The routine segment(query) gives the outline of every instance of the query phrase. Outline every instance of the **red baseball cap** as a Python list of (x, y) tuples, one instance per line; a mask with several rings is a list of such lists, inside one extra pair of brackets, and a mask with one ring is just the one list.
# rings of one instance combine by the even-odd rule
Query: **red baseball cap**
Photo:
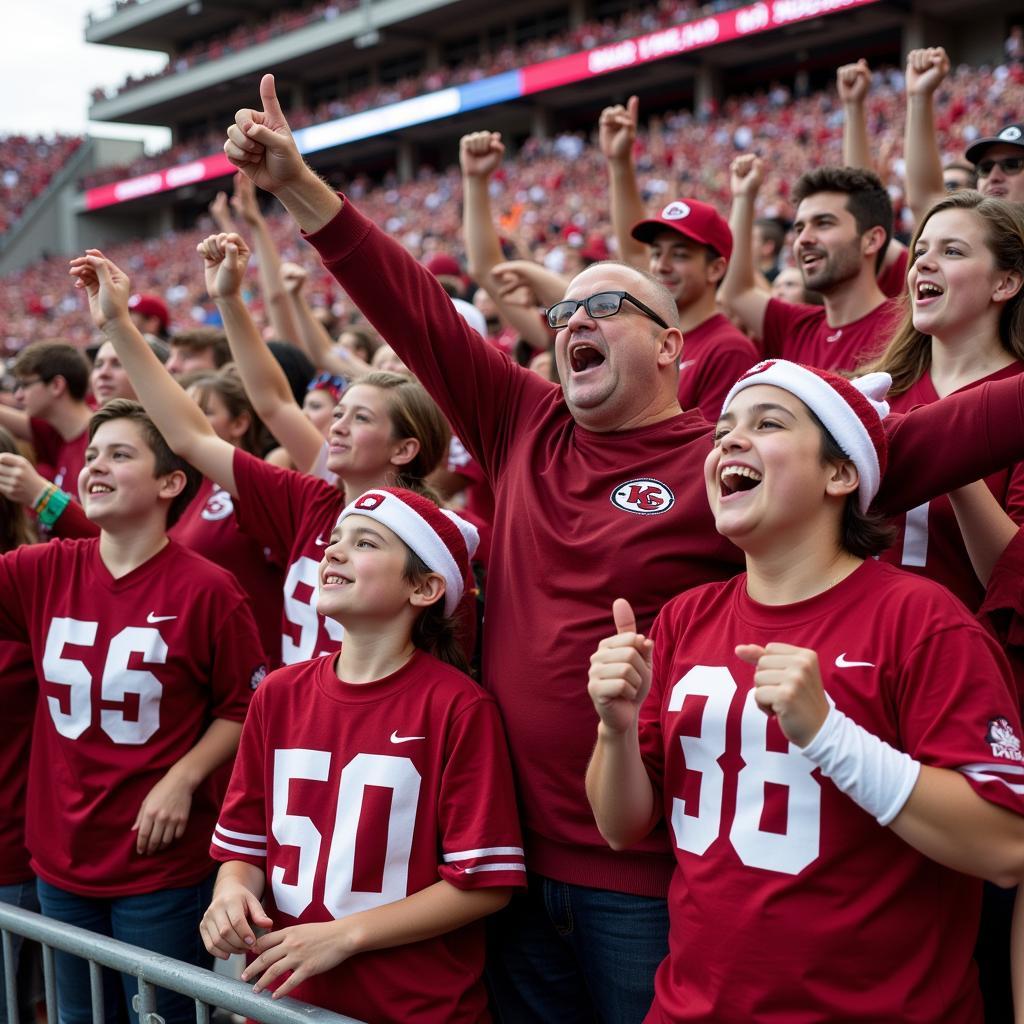
[(167, 306), (162, 299), (155, 295), (135, 293), (129, 299), (128, 305), (131, 312), (136, 312), (145, 317), (153, 316), (158, 318), (164, 331), (169, 329), (169, 314)]
[(649, 244), (658, 232), (667, 229), (678, 233), (701, 244), (708, 245), (727, 260), (731, 257), (733, 242), (731, 231), (727, 222), (712, 205), (693, 199), (678, 199), (665, 206), (658, 217), (640, 221), (631, 228), (631, 236), (639, 241)]

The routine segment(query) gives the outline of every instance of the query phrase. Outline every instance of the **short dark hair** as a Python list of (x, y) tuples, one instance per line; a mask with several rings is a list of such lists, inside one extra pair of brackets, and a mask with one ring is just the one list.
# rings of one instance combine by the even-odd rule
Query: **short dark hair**
[[(860, 510), (858, 493), (854, 492), (847, 496), (843, 511), (840, 540), (842, 548), (856, 557), (865, 558), (873, 556), (887, 549), (893, 542), (896, 531), (885, 517), (870, 509), (866, 513)], [(808, 409), (811, 420), (817, 425), (822, 435), (821, 457), (823, 462), (851, 461), (830, 432), (812, 410)]]
[(35, 375), (46, 383), (60, 376), (66, 383), (68, 394), (79, 403), (85, 399), (89, 383), (90, 367), (85, 355), (71, 344), (55, 341), (41, 341), (29, 345), (16, 356), (11, 367), (12, 373), (19, 378)]
[(847, 167), (825, 166), (806, 172), (798, 180), (794, 188), (792, 199), (796, 206), (810, 196), (825, 192), (841, 193), (847, 195), (846, 208), (854, 218), (858, 233), (862, 235), (876, 226), (885, 230), (885, 240), (876, 257), (876, 272), (881, 269), (893, 232), (893, 210), (890, 196), (878, 176), (871, 171)]
[(226, 335), (223, 331), (208, 327), (201, 327), (174, 334), (170, 339), (169, 344), (174, 348), (181, 348), (192, 353), (199, 353), (212, 350), (215, 367), (219, 369), (231, 360), (231, 354)]
[(786, 232), (784, 227), (777, 219), (770, 217), (760, 217), (755, 222), (755, 226), (759, 228), (763, 239), (772, 243), (773, 247), (773, 255), (778, 255), (784, 245)]
[(190, 464), (173, 452), (151, 418), (140, 403), (127, 399), (112, 399), (91, 416), (88, 426), (88, 438), (90, 443), (101, 424), (124, 418), (138, 424), (147, 443), (155, 458), (154, 476), (160, 477), (180, 470), (186, 477), (185, 487), (171, 502), (168, 510), (167, 521), (168, 529), (176, 523), (198, 491), (202, 481), (202, 475)]

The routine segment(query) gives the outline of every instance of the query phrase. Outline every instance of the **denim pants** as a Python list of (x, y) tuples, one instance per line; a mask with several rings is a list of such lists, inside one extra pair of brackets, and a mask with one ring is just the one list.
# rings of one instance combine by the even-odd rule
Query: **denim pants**
[(507, 908), (488, 919), (488, 952), (486, 976), (496, 1020), (504, 1024), (591, 1024), (640, 1024), (652, 1003), (655, 970), (668, 953), (668, 913), (666, 900), (577, 886), (530, 874), (528, 891), (515, 894)]
[[(36, 881), (34, 879), (25, 882), (0, 886), (0, 901), (23, 909), (38, 912), (39, 906), (36, 891)], [(0, 1024), (7, 1024), (5, 978), (0, 970)], [(15, 975), (17, 972), (22, 940), (20, 936), (12, 933), (13, 952)], [(19, 992), (20, 996), (24, 997), (23, 993)]]
[[(138, 895), (104, 898), (80, 896), (38, 880), (39, 903), (45, 916), (99, 933), (198, 966), (210, 968), (212, 959), (205, 950), (198, 931), (200, 920), (211, 900), (213, 875), (196, 885)], [(57, 952), (56, 965), (60, 1024), (92, 1024), (88, 964), (87, 960)], [(127, 1019), (136, 1023), (139, 1016), (130, 1010), (131, 1000), (138, 990), (137, 978), (104, 970), (104, 1020), (110, 1024)], [(158, 1012), (168, 1024), (191, 1024), (195, 1019), (195, 1002), (190, 998), (159, 989), (157, 996)]]

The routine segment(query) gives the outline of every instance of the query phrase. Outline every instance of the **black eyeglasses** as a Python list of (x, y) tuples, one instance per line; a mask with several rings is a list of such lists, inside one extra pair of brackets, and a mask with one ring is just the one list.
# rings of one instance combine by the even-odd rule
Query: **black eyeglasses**
[(580, 300), (565, 300), (555, 304), (545, 311), (548, 325), (554, 329), (564, 328), (579, 307), (584, 306), (588, 314), (594, 318), (605, 318), (616, 314), (620, 311), (623, 300), (629, 301), (648, 317), (666, 330), (669, 326), (656, 312), (626, 291), (604, 291)]
[(1024, 170), (1024, 157), (1010, 157), (1001, 159), (987, 158), (978, 161), (976, 165), (976, 171), (979, 178), (987, 178), (997, 165), (1006, 176), (1015, 176)]

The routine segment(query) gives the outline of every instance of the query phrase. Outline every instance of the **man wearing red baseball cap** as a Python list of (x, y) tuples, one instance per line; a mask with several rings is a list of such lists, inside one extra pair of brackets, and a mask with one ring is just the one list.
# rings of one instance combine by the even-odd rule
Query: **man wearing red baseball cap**
[(699, 408), (711, 423), (717, 420), (725, 396), (734, 380), (758, 361), (759, 356), (752, 342), (719, 311), (716, 300), (717, 289), (725, 274), (733, 249), (732, 233), (727, 223), (710, 204), (687, 198), (668, 203), (657, 217), (645, 218), (633, 158), (639, 103), (634, 96), (627, 105), (608, 106), (602, 113), (599, 124), (599, 141), (609, 169), (609, 186), (612, 221), (619, 244), (620, 259), (639, 269), (648, 270), (674, 297), (685, 342), (680, 362), (678, 399), (682, 409)]
[(131, 296), (129, 300), (130, 315), (134, 324), (142, 333), (153, 335), (163, 340), (167, 340), (169, 336), (169, 311), (164, 301), (158, 296), (152, 294), (136, 293)]
[(666, 205), (657, 217), (642, 220), (633, 225), (629, 235), (648, 246), (648, 271), (669, 290), (675, 300), (684, 337), (679, 379), (679, 402), (683, 409), (699, 408), (710, 422), (715, 420), (732, 379), (743, 373), (758, 361), (758, 354), (750, 340), (718, 310), (716, 293), (732, 252), (732, 235), (727, 223), (711, 205), (694, 199), (678, 199)]

